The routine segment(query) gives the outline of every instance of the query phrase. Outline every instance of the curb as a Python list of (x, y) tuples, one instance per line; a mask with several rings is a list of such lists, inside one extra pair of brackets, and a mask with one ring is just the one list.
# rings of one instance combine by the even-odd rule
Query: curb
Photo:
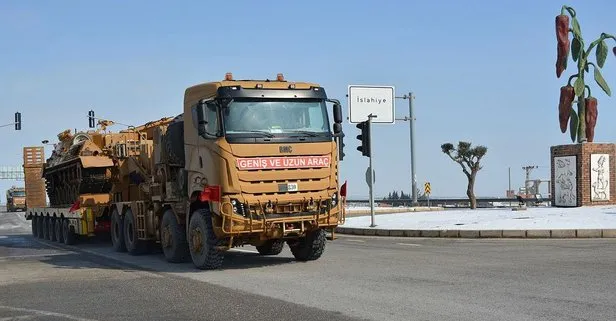
[(616, 238), (616, 229), (553, 229), (509, 230), (419, 230), (397, 229), (359, 228), (337, 227), (335, 233), (352, 235), (375, 236), (414, 237), (445, 238), (526, 238), (530, 239), (547, 238)]
[[(403, 213), (420, 212), (443, 211), (444, 207), (432, 206), (430, 207), (413, 207), (391, 208), (383, 208), (375, 207), (375, 214), (388, 214)], [(370, 215), (371, 213), (370, 209), (359, 209), (347, 208), (346, 211), (347, 216), (350, 215), (359, 215), (361, 214), (366, 215)]]

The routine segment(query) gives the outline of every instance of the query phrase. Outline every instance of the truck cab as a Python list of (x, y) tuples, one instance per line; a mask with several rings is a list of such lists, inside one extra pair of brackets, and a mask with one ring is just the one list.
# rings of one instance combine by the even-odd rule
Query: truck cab
[(20, 188), (13, 186), (6, 192), (7, 212), (15, 212), (19, 210), (25, 211), (27, 207), (26, 202), (26, 194), (24, 188)]
[[(285, 241), (298, 259), (318, 258), (321, 253), (305, 244), (324, 242), (325, 230), (332, 230), (345, 218), (341, 198), (346, 196), (339, 182), (339, 162), (342, 158), (342, 113), (339, 101), (328, 98), (324, 88), (314, 83), (286, 81), (281, 73), (273, 80), (235, 80), (229, 72), (223, 81), (206, 83), (188, 88), (185, 92), (183, 120), (183, 151), (177, 150), (176, 154), (182, 153), (185, 181), (183, 188), (189, 196), (186, 221), (186, 231), (192, 253), (196, 247), (213, 247), (203, 239), (216, 239), (218, 246), (230, 247), (234, 245), (253, 244), (263, 253), (278, 254)], [(327, 102), (333, 104), (333, 122), (329, 116)], [(171, 137), (174, 129), (172, 123), (166, 134)], [(203, 235), (203, 226), (212, 231)]]

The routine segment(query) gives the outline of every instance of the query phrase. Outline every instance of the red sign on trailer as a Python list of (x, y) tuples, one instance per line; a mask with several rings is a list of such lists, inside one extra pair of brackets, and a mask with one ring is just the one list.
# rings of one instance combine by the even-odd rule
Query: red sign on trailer
[(330, 156), (300, 156), (298, 157), (274, 157), (252, 158), (241, 158), (237, 159), (237, 165), (238, 169), (243, 170), (276, 169), (299, 168), (315, 168), (330, 167)]

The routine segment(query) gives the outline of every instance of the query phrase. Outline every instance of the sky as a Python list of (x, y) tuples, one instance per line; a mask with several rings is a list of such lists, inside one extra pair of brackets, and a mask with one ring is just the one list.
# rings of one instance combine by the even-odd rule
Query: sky
[[(554, 21), (564, 3), (559, 1), (357, 1), (351, 2), (316, 1), (206, 2), (198, 1), (39, 1), (7, 0), (0, 3), (0, 124), (12, 123), (15, 111), (22, 112), (23, 130), (15, 132), (12, 127), (0, 128), (1, 166), (21, 166), (22, 146), (38, 146), (42, 140), (56, 141), (56, 135), (64, 129), (87, 129), (87, 110), (94, 109), (97, 116), (133, 125), (181, 113), (184, 90), (193, 84), (224, 79), (225, 72), (232, 72), (236, 78), (272, 79), (282, 72), (287, 80), (316, 82), (324, 87), (329, 97), (342, 100), (344, 115), (348, 115), (347, 89), (349, 85), (394, 85), (396, 97), (412, 92), (415, 97), (415, 170), (418, 188), (429, 180), (433, 197), (465, 197), (466, 179), (459, 166), (440, 151), (441, 143), (464, 141), (488, 147), (474, 189), (478, 196), (505, 196), (511, 168), (511, 185), (515, 190), (524, 184), (524, 165), (538, 165), (531, 177), (549, 180), (550, 146), (571, 143), (569, 133), (561, 134), (558, 123), (559, 88), (575, 70), (570, 67), (559, 80), (555, 73), (556, 45)], [(375, 124), (373, 128), (373, 164), (376, 175), (375, 196), (381, 198), (393, 190), (411, 192), (409, 122), (398, 121), (394, 124)], [(341, 177), (348, 182), (349, 198), (368, 198), (368, 188), (364, 178), (369, 159), (357, 152), (359, 129), (345, 120), (345, 158), (341, 164)], [(616, 34), (616, 27), (613, 23), (614, 1), (567, 1), (576, 10), (584, 39), (590, 42), (604, 32)], [(589, 84), (599, 103), (599, 116), (595, 133), (595, 142), (613, 142), (616, 138), (616, 126), (609, 126), (609, 119), (616, 119), (616, 99), (604, 94), (595, 83)], [(616, 58), (611, 52), (601, 73), (610, 85), (616, 88)], [(396, 100), (396, 118), (408, 115), (408, 100)], [(0, 181), (0, 191), (24, 182)]]

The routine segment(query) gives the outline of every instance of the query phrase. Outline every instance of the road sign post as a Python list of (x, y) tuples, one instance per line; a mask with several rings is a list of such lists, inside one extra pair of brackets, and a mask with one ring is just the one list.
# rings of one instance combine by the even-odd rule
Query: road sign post
[(374, 198), (374, 190), (373, 186), (375, 181), (374, 176), (373, 164), (372, 141), (371, 137), (372, 129), (372, 119), (377, 117), (372, 114), (368, 115), (368, 120), (367, 124), (368, 128), (368, 150), (370, 151), (368, 156), (369, 158), (369, 170), (368, 168), (369, 174), (369, 186), (371, 217), (371, 223), (370, 227), (376, 227), (375, 221)]
[(349, 119), (350, 123), (357, 123), (356, 127), (361, 130), (361, 134), (356, 137), (361, 141), (361, 145), (357, 148), (363, 155), (369, 157), (369, 165), (366, 177), (369, 188), (369, 196), (371, 212), (371, 227), (375, 227), (374, 194), (373, 186), (375, 181), (374, 177), (373, 160), (371, 137), (373, 123), (384, 123), (393, 124), (395, 121), (395, 90), (393, 86), (377, 86), (349, 85), (348, 90), (349, 106)]
[(430, 182), (426, 182), (424, 185), (424, 193), (426, 194), (428, 203), (428, 207), (430, 207), (430, 201), (431, 187)]

